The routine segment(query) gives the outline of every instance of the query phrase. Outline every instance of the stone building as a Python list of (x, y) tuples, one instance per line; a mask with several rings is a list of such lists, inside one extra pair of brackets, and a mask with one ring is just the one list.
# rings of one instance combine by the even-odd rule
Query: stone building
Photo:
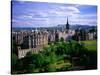
[(48, 38), (48, 42), (54, 42), (56, 40), (55, 31), (56, 30), (52, 31), (49, 31), (48, 34), (49, 35)]
[(88, 40), (96, 40), (97, 38), (97, 33), (95, 32), (90, 32), (89, 34), (88, 32), (88, 37), (89, 35)]
[(73, 39), (78, 41), (91, 40), (96, 40), (97, 38), (96, 39), (97, 35), (97, 32), (93, 31), (95, 32), (90, 32), (89, 30), (85, 30), (79, 29), (81, 30), (75, 30), (75, 36), (74, 34)]
[(41, 50), (44, 46), (48, 44), (48, 32), (46, 31), (35, 31), (31, 30), (33, 31), (25, 31), (15, 32), (15, 35), (14, 32), (12, 37), (15, 38), (12, 40), (15, 40), (17, 44), (18, 52), (17, 56), (18, 54), (18, 58), (23, 58), (27, 53), (28, 52), (33, 52), (37, 53), (38, 51), (42, 51)]

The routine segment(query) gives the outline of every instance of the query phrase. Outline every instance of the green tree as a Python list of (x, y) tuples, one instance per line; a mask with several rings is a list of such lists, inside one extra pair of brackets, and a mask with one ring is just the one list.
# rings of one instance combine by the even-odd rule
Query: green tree
[(12, 66), (16, 65), (16, 64), (18, 60), (17, 56), (15, 55), (17, 54), (12, 53), (11, 59), (12, 61)]
[(27, 73), (35, 72), (33, 71), (36, 69), (42, 69), (44, 66), (44, 62), (45, 58), (42, 53), (36, 53), (38, 54), (34, 53), (32, 54), (30, 51), (29, 54), (28, 52), (26, 56), (23, 60), (24, 63), (24, 67)]
[(11, 73), (15, 73), (16, 71), (16, 65), (18, 61), (18, 59), (16, 55), (17, 54), (12, 53), (11, 58)]
[(64, 42), (64, 38), (62, 36), (60, 39), (61, 42)]
[(25, 72), (29, 73), (33, 73), (35, 69), (35, 68), (34, 64), (27, 64), (27, 71)]
[(16, 64), (15, 66), (16, 70), (20, 73), (23, 73), (24, 68), (23, 67), (23, 61), (20, 59), (19, 59)]
[(56, 70), (55, 64), (49, 64), (46, 69), (47, 69), (48, 72), (55, 72)]
[(11, 48), (12, 52), (12, 53), (17, 54), (17, 44), (15, 40), (12, 40), (12, 50)]

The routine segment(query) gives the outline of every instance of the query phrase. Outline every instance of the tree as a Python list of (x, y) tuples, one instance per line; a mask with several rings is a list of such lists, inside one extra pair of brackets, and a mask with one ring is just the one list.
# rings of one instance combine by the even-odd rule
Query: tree
[(35, 68), (34, 64), (27, 64), (27, 68), (26, 72), (29, 73), (33, 73), (35, 69)]
[(12, 50), (11, 48), (12, 52), (12, 53), (17, 54), (17, 44), (15, 40), (12, 40)]
[(12, 73), (16, 71), (16, 65), (18, 61), (18, 59), (16, 55), (17, 54), (12, 53), (11, 58), (11, 67), (12, 71), (11, 69)]
[(20, 59), (19, 58), (15, 66), (17, 72), (18, 71), (19, 73), (23, 73), (24, 68), (23, 67), (23, 61)]
[(26, 56), (23, 60), (24, 64), (24, 69), (25, 69), (27, 73), (31, 73), (34, 72), (35, 69), (40, 69), (41, 70), (44, 66), (45, 65), (44, 62), (45, 58), (43, 54), (41, 53), (36, 53), (38, 54), (34, 53), (32, 54), (30, 51), (29, 54), (28, 52)]
[(62, 36), (60, 39), (61, 42), (64, 42), (64, 38)]
[(54, 52), (51, 52), (49, 56), (50, 60), (50, 63), (54, 64), (55, 63), (57, 58)]
[(43, 67), (44, 61), (45, 60), (44, 56), (40, 53), (39, 53), (35, 56), (37, 57), (33, 60), (35, 60), (35, 65), (36, 63), (37, 67)]
[(55, 64), (49, 64), (46, 69), (47, 69), (48, 72), (55, 72), (56, 70)]
[(97, 29), (93, 28), (89, 30), (90, 33), (95, 32), (97, 31), (95, 30)]
[(15, 55), (17, 54), (12, 53), (11, 59), (12, 61), (12, 66), (16, 65), (16, 64), (18, 60), (17, 56)]
[(48, 55), (43, 56), (45, 57), (44, 62), (44, 70), (49, 72), (57, 70), (56, 69), (54, 64), (56, 63), (57, 59), (56, 55), (54, 51), (55, 50), (48, 52)]
[(12, 73), (22, 73), (23, 71), (23, 61), (22, 60), (17, 58), (16, 54), (12, 53), (12, 60), (11, 58), (12, 62), (11, 65), (12, 69)]

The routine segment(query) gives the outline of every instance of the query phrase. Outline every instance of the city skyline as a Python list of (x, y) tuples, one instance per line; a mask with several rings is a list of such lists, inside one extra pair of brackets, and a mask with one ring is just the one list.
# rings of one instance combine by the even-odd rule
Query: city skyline
[(74, 25), (78, 24), (83, 25), (97, 25), (97, 6), (90, 5), (86, 5), (72, 4), (67, 4), (55, 3), (39, 2), (22, 1), (17, 1), (13, 0), (12, 3), (12, 27), (49, 27), (56, 26), (62, 24), (66, 24), (67, 22), (67, 16), (70, 24), (70, 25)]

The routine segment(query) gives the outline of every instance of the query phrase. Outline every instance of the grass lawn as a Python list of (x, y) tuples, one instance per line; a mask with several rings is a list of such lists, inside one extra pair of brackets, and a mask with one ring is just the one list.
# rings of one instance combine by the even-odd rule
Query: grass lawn
[(95, 40), (89, 40), (87, 41), (82, 41), (82, 43), (84, 43), (86, 48), (89, 50), (97, 50), (97, 41)]
[(87, 45), (87, 44), (90, 45), (96, 45), (97, 43), (97, 41), (95, 40), (90, 40), (86, 41), (82, 41), (83, 43)]

